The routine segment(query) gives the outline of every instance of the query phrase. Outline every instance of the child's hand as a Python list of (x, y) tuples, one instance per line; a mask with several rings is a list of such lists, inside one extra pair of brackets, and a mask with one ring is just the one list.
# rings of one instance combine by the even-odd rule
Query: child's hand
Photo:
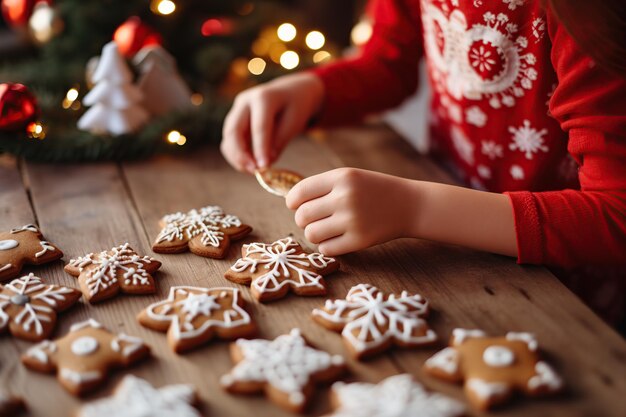
[(286, 197), (286, 206), (295, 211), (295, 220), (298, 226), (304, 229), (306, 238), (313, 243), (319, 244), (319, 250), (326, 255), (333, 256), (351, 252), (401, 237), (411, 236), (418, 211), (416, 207), (417, 198), (413, 181), (369, 171), (350, 168), (340, 168), (304, 179), (293, 188)]
[(322, 81), (311, 73), (300, 73), (283, 77), (240, 93), (236, 98), (233, 106), (225, 120), (221, 150), (227, 161), (238, 170), (252, 173), (257, 168), (261, 168), (271, 165), (278, 157), (286, 145), (292, 138), (305, 130), (309, 121), (318, 111), (324, 97), (324, 87)]

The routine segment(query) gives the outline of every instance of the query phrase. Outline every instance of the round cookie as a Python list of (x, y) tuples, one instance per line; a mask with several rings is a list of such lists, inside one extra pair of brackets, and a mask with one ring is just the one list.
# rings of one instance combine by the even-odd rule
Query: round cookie
[(18, 228), (15, 228), (7, 232), (0, 232), (0, 282), (12, 279), (18, 277), (21, 270), (24, 264), (40, 265), (54, 261), (63, 258), (63, 252), (51, 243), (45, 240), (37, 225), (29, 224)]

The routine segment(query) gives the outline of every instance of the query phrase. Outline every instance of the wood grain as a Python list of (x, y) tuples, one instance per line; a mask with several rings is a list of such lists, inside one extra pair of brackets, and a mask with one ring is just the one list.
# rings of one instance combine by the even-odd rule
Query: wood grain
[[(24, 164), (21, 169), (11, 158), (0, 158), (0, 228), (4, 229), (37, 219), (47, 238), (60, 246), (66, 253), (65, 261), (88, 252), (97, 251), (128, 241), (137, 251), (154, 256), (164, 263), (157, 275), (158, 294), (149, 296), (123, 296), (94, 306), (83, 303), (62, 315), (55, 336), (63, 335), (72, 323), (92, 316), (114, 331), (122, 331), (142, 337), (152, 346), (155, 357), (127, 371), (150, 380), (156, 386), (183, 381), (197, 385), (206, 414), (217, 416), (284, 416), (289, 415), (259, 396), (232, 396), (219, 389), (218, 378), (231, 368), (227, 342), (218, 341), (179, 356), (170, 351), (164, 334), (140, 327), (134, 316), (148, 304), (165, 297), (172, 285), (222, 286), (239, 287), (223, 278), (223, 272), (237, 259), (242, 242), (235, 242), (225, 260), (210, 260), (190, 254), (156, 255), (149, 248), (159, 231), (158, 220), (166, 213), (216, 204), (255, 227), (254, 233), (243, 241), (272, 241), (291, 234), (307, 246), (283, 200), (264, 192), (251, 177), (232, 171), (214, 149), (205, 149), (185, 158), (161, 157), (138, 163), (74, 165), (44, 165)], [(623, 416), (626, 405), (626, 342), (588, 309), (545, 269), (519, 266), (511, 259), (418, 240), (401, 240), (342, 257), (341, 272), (328, 277), (329, 298), (343, 298), (350, 287), (361, 282), (374, 284), (387, 291), (419, 292), (430, 300), (434, 310), (430, 321), (442, 340), (438, 347), (420, 350), (398, 350), (361, 363), (349, 361), (350, 372), (345, 379), (375, 382), (398, 372), (410, 372), (430, 387), (463, 400), (461, 389), (422, 375), (422, 361), (442, 347), (454, 327), (482, 328), (496, 335), (510, 330), (535, 332), (549, 359), (564, 376), (569, 391), (551, 400), (518, 401), (496, 413), (502, 416)], [(385, 129), (371, 128), (327, 133), (323, 145), (302, 139), (294, 142), (278, 165), (309, 175), (345, 164), (418, 179), (452, 182), (450, 177), (422, 159)], [(30, 344), (5, 336), (0, 338), (0, 385), (28, 398), (33, 417), (68, 416), (81, 402), (65, 392), (52, 376), (27, 372), (16, 360)], [(264, 306), (252, 301), (247, 288), (242, 290), (264, 338), (273, 338), (298, 326), (313, 344), (332, 353), (345, 353), (340, 336), (315, 324), (310, 318), (311, 309), (322, 305), (325, 297), (303, 298), (293, 296)], [(76, 280), (63, 272), (61, 263), (32, 270), (50, 282), (76, 286)], [(321, 415), (328, 411), (327, 388), (319, 390), (308, 414)], [(107, 385), (86, 400), (108, 394), (126, 371), (115, 373)]]

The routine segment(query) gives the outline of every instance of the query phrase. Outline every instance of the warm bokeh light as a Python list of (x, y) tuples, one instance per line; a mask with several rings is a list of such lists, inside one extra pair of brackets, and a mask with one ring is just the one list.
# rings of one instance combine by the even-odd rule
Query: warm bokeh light
[(280, 63), (284, 68), (289, 70), (293, 69), (297, 67), (299, 63), (299, 58), (298, 54), (294, 51), (286, 51), (281, 55), (280, 59)]
[(326, 51), (322, 50), (317, 52), (313, 55), (313, 62), (317, 64), (322, 62), (331, 58), (331, 54)]
[(32, 122), (27, 126), (26, 131), (27, 129), (27, 134), (32, 138), (41, 140), (45, 139), (46, 135), (46, 129), (44, 125), (40, 122)]
[(72, 88), (67, 92), (66, 96), (67, 100), (71, 101), (75, 101), (78, 97), (79, 93), (77, 89), (76, 88)]
[(257, 57), (252, 59), (248, 62), (248, 71), (254, 75), (261, 75), (264, 71), (266, 67), (266, 61), (261, 58)]
[(167, 141), (173, 144), (178, 142), (179, 140), (182, 136), (180, 132), (176, 130), (171, 130), (167, 135)]
[(365, 20), (360, 22), (354, 26), (351, 32), (351, 39), (354, 44), (358, 46), (366, 43), (370, 38), (372, 34), (372, 26), (371, 22)]
[(277, 31), (277, 35), (279, 39), (285, 42), (288, 42), (292, 40), (296, 37), (297, 33), (295, 26), (289, 23), (283, 23), (278, 27)]
[(78, 99), (79, 93), (77, 88), (70, 88), (66, 94), (65, 98), (63, 99), (62, 106), (65, 109), (71, 109), (76, 110), (80, 108), (80, 102), (76, 101)]
[(192, 94), (190, 99), (192, 104), (196, 106), (200, 106), (204, 101), (203, 95), (199, 93), (195, 93), (193, 94)]
[(306, 44), (309, 48), (313, 50), (317, 50), (323, 47), (325, 43), (325, 38), (323, 34), (321, 32), (317, 31), (312, 31), (307, 34), (307, 35), (305, 39)]
[(263, 38), (258, 38), (260, 39), (255, 40), (252, 45), (251, 48), (252, 52), (257, 55), (264, 55), (268, 54), (270, 46), (270, 44), (267, 40)]
[(207, 37), (215, 35), (226, 35), (233, 32), (233, 21), (229, 19), (225, 18), (211, 18), (204, 21), (201, 27), (201, 32), (203, 36)]
[(287, 47), (282, 43), (278, 42), (271, 45), (269, 51), (269, 55), (271, 60), (275, 63), (279, 64), (281, 59), (281, 56), (287, 51)]
[(184, 136), (182, 134), (176, 142), (177, 145), (182, 146), (187, 142), (187, 138)]
[(173, 13), (176, 9), (176, 4), (171, 0), (153, 0), (151, 4), (151, 10), (156, 13), (163, 15), (169, 15)]

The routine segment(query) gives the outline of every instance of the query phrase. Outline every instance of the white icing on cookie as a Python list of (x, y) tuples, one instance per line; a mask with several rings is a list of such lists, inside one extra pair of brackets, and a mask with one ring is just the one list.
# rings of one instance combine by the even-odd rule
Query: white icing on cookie
[(71, 350), (75, 355), (80, 356), (86, 356), (90, 355), (98, 350), (99, 346), (99, 342), (95, 338), (88, 336), (82, 336), (72, 342), (71, 346)]
[(15, 248), (19, 245), (19, 242), (15, 240), (11, 239), (7, 239), (5, 240), (0, 240), (0, 251), (6, 251)]
[(481, 338), (487, 336), (485, 332), (481, 330), (457, 328), (453, 330), (452, 346), (456, 346), (460, 345), (468, 339), (471, 338)]
[(561, 389), (563, 384), (561, 379), (548, 364), (542, 361), (538, 361), (535, 366), (536, 375), (530, 378), (528, 382), (528, 388), (532, 390), (537, 390), (541, 388), (545, 388), (549, 391), (557, 391)]
[[(276, 292), (286, 285), (291, 285), (295, 287), (310, 287), (325, 288), (320, 282), (322, 276), (318, 273), (304, 268), (324, 269), (331, 263), (336, 262), (334, 258), (326, 257), (320, 253), (295, 253), (299, 245), (290, 237), (286, 237), (271, 244), (253, 243), (244, 245), (245, 256), (241, 258), (231, 267), (232, 271), (240, 273), (247, 270), (251, 273), (256, 273), (258, 268), (266, 269), (266, 273), (254, 279), (251, 285), (260, 293)], [(297, 277), (291, 277), (292, 270), (296, 272)]]
[(43, 255), (47, 252), (52, 252), (56, 251), (56, 248), (49, 243), (51, 242), (44, 241), (40, 241), (40, 246), (41, 244), (42, 250), (40, 251), (35, 253), (35, 257), (37, 258)]
[(425, 361), (425, 365), (429, 368), (435, 368), (440, 370), (450, 375), (454, 375), (458, 372), (459, 364), (459, 355), (458, 351), (454, 348), (450, 347), (446, 347)]
[(527, 344), (529, 350), (533, 351), (537, 351), (538, 347), (538, 343), (534, 335), (530, 333), (522, 332), (510, 332), (506, 334), (506, 339), (510, 341), (521, 341)]
[(29, 224), (18, 228), (14, 228), (9, 232), (13, 234), (19, 233), (25, 231), (31, 231), (29, 232), (39, 233), (39, 229), (36, 225), (32, 224)]
[(325, 304), (325, 310), (319, 309), (313, 310), (313, 314), (333, 323), (345, 325), (342, 331), (342, 336), (359, 352), (370, 350), (387, 343), (390, 339), (397, 340), (410, 345), (417, 345), (430, 343), (436, 340), (436, 334), (431, 330), (427, 328), (427, 322), (420, 317), (428, 313), (428, 303), (420, 294), (410, 295), (404, 290), (398, 298), (392, 293), (387, 299), (384, 293), (374, 286), (367, 284), (359, 284), (351, 288), (345, 299), (327, 300)]
[(493, 345), (486, 348), (483, 353), (483, 361), (488, 365), (492, 367), (507, 367), (512, 365), (515, 361), (515, 356), (514, 352), (510, 349), (506, 347), (497, 345)]
[(6, 264), (1, 267), (0, 268), (0, 272), (2, 272), (11, 268), (12, 266), (13, 265), (9, 263), (7, 264)]
[(92, 402), (82, 407), (76, 417), (115, 417), (119, 416), (130, 417), (201, 417), (200, 413), (191, 405), (196, 398), (195, 389), (190, 385), (171, 385), (156, 389), (148, 382), (144, 380), (128, 374), (116, 388), (113, 396)]
[(44, 340), (38, 344), (28, 349), (25, 353), (26, 356), (33, 358), (42, 364), (48, 364), (50, 360), (49, 357), (50, 354), (57, 352), (58, 348), (56, 343), (48, 340)]
[(510, 386), (504, 383), (500, 382), (489, 382), (479, 378), (471, 378), (466, 381), (466, 387), (469, 391), (473, 392), (476, 396), (482, 400), (489, 401), (495, 398), (503, 396), (507, 394), (510, 390)]
[(87, 328), (102, 329), (103, 327), (99, 322), (91, 318), (85, 321), (73, 324), (70, 328), (70, 332), (75, 332), (85, 328)]
[[(195, 338), (204, 334), (210, 327), (233, 328), (250, 324), (251, 319), (247, 311), (238, 305), (241, 292), (237, 289), (224, 287), (212, 288), (206, 288), (182, 286), (171, 287), (168, 299), (152, 304), (146, 308), (146, 313), (149, 318), (156, 321), (166, 321), (172, 323), (171, 333), (175, 340)], [(194, 319), (199, 316), (210, 316), (212, 311), (220, 310), (222, 307), (211, 293), (219, 293), (219, 297), (223, 298), (232, 293), (232, 303), (224, 311), (222, 320), (216, 318), (207, 320), (195, 324)], [(185, 313), (182, 322), (178, 314), (174, 311), (177, 306), (181, 312)], [(185, 295), (186, 297), (178, 301), (176, 296)]]
[(120, 352), (124, 357), (128, 357), (144, 347), (145, 346), (143, 340), (137, 337), (126, 335), (128, 334), (120, 333), (111, 341), (111, 349), (116, 352)]
[(414, 381), (413, 377), (408, 374), (402, 374), (389, 377), (377, 384), (361, 383), (353, 383), (347, 384), (339, 382), (332, 385), (332, 389), (340, 405), (329, 417), (399, 417), (403, 416), (444, 417), (456, 417), (464, 415), (465, 408), (461, 403), (441, 394), (427, 392), (422, 385)]
[(78, 371), (67, 368), (60, 368), (59, 373), (60, 379), (67, 381), (75, 385), (82, 385), (91, 382), (100, 380), (104, 376), (98, 371)]
[(288, 334), (282, 335), (273, 340), (256, 339), (252, 340), (238, 339), (236, 343), (241, 352), (243, 359), (232, 369), (230, 373), (221, 378), (221, 383), (226, 386), (230, 386), (238, 382), (265, 382), (269, 384), (275, 389), (287, 394), (292, 404), (299, 405), (304, 398), (303, 388), (309, 383), (312, 375), (329, 369), (334, 366), (343, 365), (344, 361), (341, 356), (335, 355), (309, 347), (302, 336), (299, 329), (294, 329)]

